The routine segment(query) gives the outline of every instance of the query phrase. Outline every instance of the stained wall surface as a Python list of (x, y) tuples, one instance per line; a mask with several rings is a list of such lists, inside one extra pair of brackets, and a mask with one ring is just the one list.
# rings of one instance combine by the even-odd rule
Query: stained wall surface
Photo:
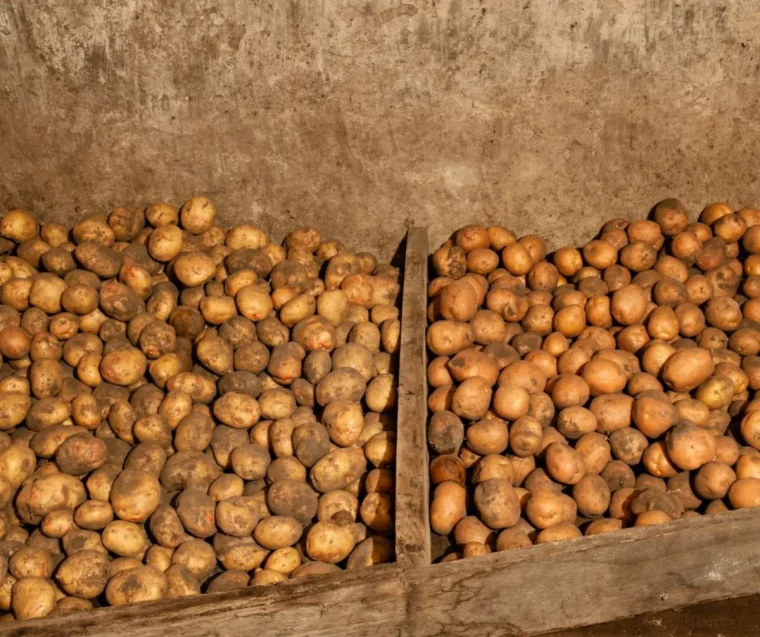
[(179, 204), (193, 193), (206, 192), (217, 200), (223, 224), (250, 220), (278, 237), (299, 224), (311, 224), (359, 249), (376, 248), (389, 255), (410, 225), (427, 225), (434, 245), (465, 222), (502, 223), (521, 233), (540, 232), (556, 245), (589, 239), (603, 218), (640, 216), (665, 195), (681, 196), (695, 212), (708, 201), (725, 199), (736, 205), (760, 204), (758, 170), (760, 14), (751, 0), (694, 3), (668, 0), (435, 0), (269, 0), (151, 0), (30, 2), (7, 0), (0, 5), (0, 209), (23, 206), (49, 219), (75, 219), (84, 214), (163, 199)]

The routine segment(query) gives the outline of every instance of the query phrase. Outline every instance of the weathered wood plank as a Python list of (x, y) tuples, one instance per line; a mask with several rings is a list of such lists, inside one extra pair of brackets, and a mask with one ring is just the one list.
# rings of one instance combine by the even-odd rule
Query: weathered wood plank
[(395, 525), (397, 562), (402, 567), (419, 567), (429, 565), (431, 560), (429, 514), (428, 456), (426, 442), (426, 354), (425, 345), (428, 251), (427, 230), (413, 227), (407, 234), (402, 313), (396, 461), (396, 504)]
[(708, 601), (760, 593), (760, 517), (757, 510), (743, 510), (715, 516), (710, 516), (548, 545), (413, 570), (407, 573), (410, 595), (405, 633), (408, 637), (528, 635), (591, 624)]
[(704, 603), (676, 609), (621, 619), (608, 623), (550, 633), (551, 637), (653, 637), (719, 637), (760, 635), (760, 596), (753, 595), (744, 597)]
[(0, 625), (0, 633), (9, 637), (175, 637), (204, 637), (210, 635), (222, 637), (291, 637), (296, 634), (312, 637), (362, 637), (369, 635), (380, 637), (399, 637), (405, 618), (405, 584), (397, 565), (384, 565), (282, 583), (272, 586), (119, 607), (104, 608), (84, 613)]

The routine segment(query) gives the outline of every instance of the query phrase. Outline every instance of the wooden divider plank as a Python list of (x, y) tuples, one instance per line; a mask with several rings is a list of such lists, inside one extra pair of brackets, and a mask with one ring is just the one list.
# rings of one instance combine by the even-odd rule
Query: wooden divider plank
[(427, 231), (422, 228), (411, 228), (407, 235), (402, 308), (396, 461), (396, 497), (395, 512), (396, 558), (401, 568), (428, 566), (431, 560), (429, 517), (429, 474), (426, 438), (427, 405), (425, 332), (426, 324), (428, 249)]

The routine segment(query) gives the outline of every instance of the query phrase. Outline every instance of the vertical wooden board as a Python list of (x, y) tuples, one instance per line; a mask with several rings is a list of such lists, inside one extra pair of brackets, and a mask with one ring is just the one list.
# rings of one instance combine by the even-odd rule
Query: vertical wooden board
[(428, 494), (428, 457), (426, 443), (426, 351), (425, 344), (428, 250), (427, 230), (413, 227), (407, 234), (402, 310), (396, 463), (396, 502), (395, 506), (396, 558), (401, 567), (427, 566), (431, 561)]
[(630, 529), (615, 533), (505, 552), (413, 570), (406, 573), (409, 589), (408, 613), (405, 636), (412, 637), (464, 636), (468, 637), (523, 636), (588, 625), (715, 600), (745, 596), (760, 592), (760, 518), (756, 509), (673, 522), (661, 526)]

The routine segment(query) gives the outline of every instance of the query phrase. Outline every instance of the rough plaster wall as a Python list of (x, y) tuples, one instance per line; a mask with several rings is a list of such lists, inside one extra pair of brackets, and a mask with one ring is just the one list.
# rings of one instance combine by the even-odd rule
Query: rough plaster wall
[(299, 224), (312, 224), (358, 247), (375, 247), (390, 255), (409, 225), (428, 225), (434, 243), (465, 222), (503, 223), (519, 232), (542, 232), (556, 244), (587, 239), (606, 216), (641, 216), (659, 197), (680, 195), (695, 211), (710, 200), (725, 199), (737, 204), (760, 203), (757, 173), (759, 14), (750, 0), (696, 3), (661, 0), (525, 0), (349, 1), (153, 0), (28, 2), (7, 0), (0, 7), (0, 207), (23, 206), (56, 220), (163, 198), (179, 204), (193, 192), (207, 192), (217, 200), (223, 223), (252, 219), (277, 236)]

